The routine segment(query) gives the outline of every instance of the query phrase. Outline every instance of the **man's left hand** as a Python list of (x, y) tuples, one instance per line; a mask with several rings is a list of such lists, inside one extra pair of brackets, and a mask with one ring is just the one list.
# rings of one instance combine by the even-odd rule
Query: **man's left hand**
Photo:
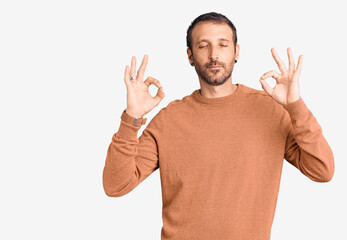
[[(269, 71), (262, 75), (259, 81), (262, 85), (263, 89), (278, 102), (283, 105), (287, 105), (296, 101), (300, 98), (299, 79), (302, 67), (303, 61), (303, 55), (299, 55), (298, 64), (295, 69), (295, 65), (292, 53), (290, 48), (287, 48), (288, 57), (289, 61), (289, 70), (287, 70), (283, 62), (279, 57), (277, 53), (274, 48), (271, 48), (271, 52), (282, 74), (280, 74), (273, 70)], [(276, 85), (272, 89), (269, 85), (265, 80), (270, 77), (273, 77), (276, 81)]]

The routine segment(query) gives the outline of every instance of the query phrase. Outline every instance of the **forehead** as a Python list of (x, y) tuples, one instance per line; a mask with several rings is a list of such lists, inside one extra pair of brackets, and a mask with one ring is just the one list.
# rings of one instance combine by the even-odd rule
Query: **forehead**
[(192, 33), (192, 42), (197, 43), (197, 42), (202, 40), (215, 41), (219, 39), (227, 39), (232, 42), (232, 37), (233, 35), (231, 27), (228, 24), (224, 23), (204, 22), (200, 22), (194, 26)]

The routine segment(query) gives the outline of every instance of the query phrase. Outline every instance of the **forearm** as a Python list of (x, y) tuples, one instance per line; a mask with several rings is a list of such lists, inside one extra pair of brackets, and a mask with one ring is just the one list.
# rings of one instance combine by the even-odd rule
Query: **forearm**
[(301, 97), (299, 100), (284, 107), (290, 115), (292, 125), (287, 138), (286, 154), (286, 158), (304, 174), (314, 181), (321, 182), (325, 182), (330, 181), (334, 173), (334, 160), (333, 153), (328, 143), (322, 133), (322, 129), (310, 110), (307, 107)]
[(105, 192), (108, 196), (119, 196), (124, 195), (126, 190), (133, 186), (131, 186), (131, 182), (135, 183), (136, 166), (135, 161), (138, 151), (137, 147), (139, 142), (137, 135), (141, 125), (144, 124), (145, 120), (142, 120), (142, 122), (136, 122), (134, 126), (134, 120), (131, 116), (126, 114), (122, 114), (122, 118), (118, 132), (113, 135), (112, 140), (108, 148), (107, 153), (105, 164), (103, 172), (103, 185)]

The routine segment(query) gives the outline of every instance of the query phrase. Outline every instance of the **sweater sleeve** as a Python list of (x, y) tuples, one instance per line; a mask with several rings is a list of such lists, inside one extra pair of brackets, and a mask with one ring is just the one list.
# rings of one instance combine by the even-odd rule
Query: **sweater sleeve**
[(163, 108), (153, 118), (144, 130), (139, 138), (137, 138), (138, 131), (142, 125), (146, 122), (146, 118), (140, 119), (141, 121), (134, 122), (135, 118), (123, 112), (121, 116), (121, 122), (118, 131), (112, 137), (112, 139), (107, 151), (107, 155), (103, 172), (103, 187), (106, 194), (111, 197), (117, 197), (122, 196), (128, 193), (132, 190), (153, 172), (159, 168), (159, 159), (158, 144), (161, 134), (162, 136), (163, 113)]
[(305, 175), (312, 180), (316, 182), (327, 182), (332, 179), (334, 172), (334, 160), (333, 153), (322, 133), (322, 129), (315, 118), (312, 113), (307, 107), (302, 98), (300, 97), (297, 101), (284, 106), (289, 114), (292, 123), (290, 126), (286, 141), (285, 152), (284, 158), (291, 164), (300, 170)]

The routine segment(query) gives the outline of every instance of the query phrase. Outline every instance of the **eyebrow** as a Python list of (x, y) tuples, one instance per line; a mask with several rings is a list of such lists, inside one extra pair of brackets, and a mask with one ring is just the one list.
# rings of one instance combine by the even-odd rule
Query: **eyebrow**
[[(210, 42), (208, 40), (204, 39), (201, 40), (196, 43), (198, 44), (202, 42)], [(228, 41), (229, 43), (229, 40), (225, 38), (220, 38), (217, 40)]]

